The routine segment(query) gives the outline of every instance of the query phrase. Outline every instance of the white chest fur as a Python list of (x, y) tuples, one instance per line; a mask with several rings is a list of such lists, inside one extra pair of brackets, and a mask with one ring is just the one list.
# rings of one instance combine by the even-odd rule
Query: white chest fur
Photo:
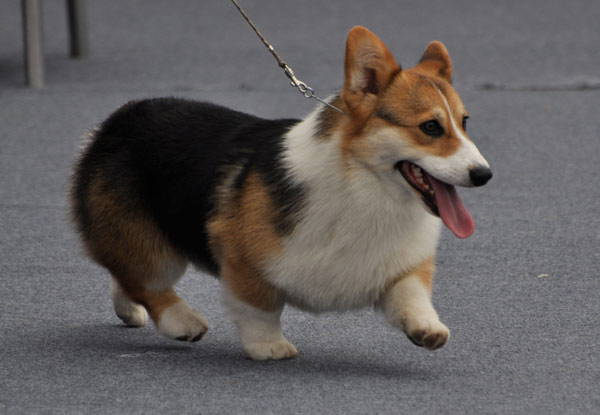
[(267, 279), (287, 294), (289, 302), (303, 308), (315, 311), (352, 309), (371, 305), (377, 301), (385, 288), (391, 281), (433, 255), (439, 235), (440, 221), (425, 211), (420, 201), (404, 189), (389, 189), (378, 177), (367, 170), (345, 168), (336, 138), (319, 141), (312, 137), (312, 118), (310, 117), (288, 134), (286, 160), (294, 178), (308, 189), (307, 205), (293, 233), (283, 240), (284, 248), (283, 253), (267, 265)]

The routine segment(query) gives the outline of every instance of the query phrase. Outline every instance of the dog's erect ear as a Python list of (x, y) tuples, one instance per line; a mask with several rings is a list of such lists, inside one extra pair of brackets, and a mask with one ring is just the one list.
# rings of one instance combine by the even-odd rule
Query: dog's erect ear
[(432, 41), (427, 47), (418, 65), (420, 69), (433, 75), (441, 78), (450, 83), (452, 82), (452, 63), (447, 50), (441, 42), (437, 41)]
[(346, 45), (345, 66), (345, 75), (344, 84), (341, 96), (352, 111), (368, 96), (377, 96), (401, 69), (394, 59), (390, 51), (378, 37), (366, 28), (357, 25), (349, 32)]

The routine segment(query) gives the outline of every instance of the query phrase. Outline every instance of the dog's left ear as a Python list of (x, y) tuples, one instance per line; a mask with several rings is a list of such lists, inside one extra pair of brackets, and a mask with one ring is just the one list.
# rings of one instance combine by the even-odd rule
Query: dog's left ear
[(443, 79), (450, 83), (452, 82), (452, 63), (448, 52), (443, 43), (436, 41), (432, 41), (427, 47), (418, 65), (420, 69), (433, 75)]
[(373, 100), (377, 95), (381, 93), (392, 79), (401, 69), (394, 59), (390, 51), (378, 37), (366, 28), (357, 25), (349, 32), (346, 45), (345, 68), (345, 77), (341, 97), (352, 111)]

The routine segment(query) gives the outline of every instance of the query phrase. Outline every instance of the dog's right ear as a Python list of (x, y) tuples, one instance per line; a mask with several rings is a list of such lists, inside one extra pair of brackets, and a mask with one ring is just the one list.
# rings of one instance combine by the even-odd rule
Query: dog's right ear
[(369, 30), (360, 26), (356, 26), (349, 32), (346, 45), (344, 86), (340, 95), (352, 113), (363, 105), (375, 104), (377, 95), (381, 93), (396, 74), (401, 71), (401, 67), (397, 64), (389, 50), (381, 40)]

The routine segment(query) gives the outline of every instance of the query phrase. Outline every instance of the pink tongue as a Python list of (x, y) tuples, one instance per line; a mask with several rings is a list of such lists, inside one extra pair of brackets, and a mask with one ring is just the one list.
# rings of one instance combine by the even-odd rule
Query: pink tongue
[(458, 195), (454, 186), (441, 182), (425, 172), (429, 181), (433, 188), (440, 216), (445, 225), (459, 238), (467, 238), (473, 234), (475, 226), (474, 222), (470, 214), (463, 205), (462, 201)]

